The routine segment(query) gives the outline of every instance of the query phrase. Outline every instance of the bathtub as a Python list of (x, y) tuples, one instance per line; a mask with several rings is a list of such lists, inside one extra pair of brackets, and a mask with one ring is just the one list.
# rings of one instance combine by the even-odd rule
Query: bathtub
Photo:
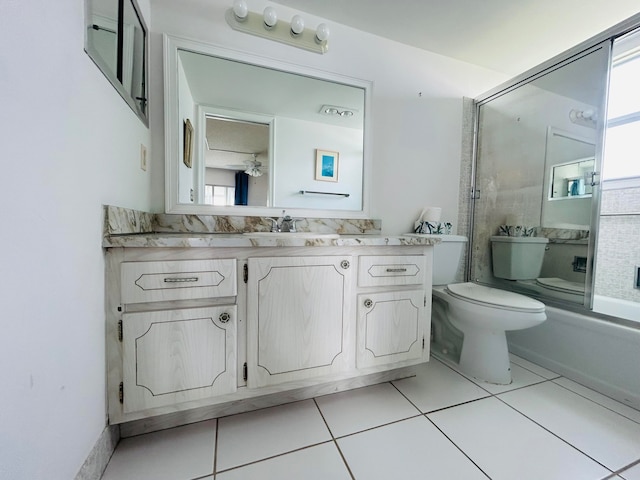
[(593, 306), (593, 311), (601, 313), (638, 322), (640, 328), (640, 303), (619, 299), (597, 295), (594, 295)]
[(511, 352), (630, 406), (640, 410), (640, 330), (582, 314), (547, 306), (547, 321), (540, 325), (526, 330), (507, 332), (508, 346)]

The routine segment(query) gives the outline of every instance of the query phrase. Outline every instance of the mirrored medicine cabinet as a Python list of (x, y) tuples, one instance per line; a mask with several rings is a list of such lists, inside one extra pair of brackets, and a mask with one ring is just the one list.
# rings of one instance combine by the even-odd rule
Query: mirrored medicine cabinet
[(147, 49), (147, 29), (136, 0), (85, 0), (85, 50), (90, 57), (138, 117), (148, 126), (147, 61), (148, 56)]

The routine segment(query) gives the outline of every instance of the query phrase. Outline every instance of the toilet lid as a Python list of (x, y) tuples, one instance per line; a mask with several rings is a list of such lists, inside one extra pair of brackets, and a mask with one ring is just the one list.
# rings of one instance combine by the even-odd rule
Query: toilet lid
[(563, 292), (584, 294), (584, 284), (578, 282), (574, 282), (554, 277), (550, 277), (548, 278), (540, 278), (536, 279), (536, 283), (541, 285), (552, 290), (555, 290)]
[(520, 294), (476, 284), (471, 282), (447, 285), (447, 289), (452, 296), (465, 300), (480, 304), (489, 305), (500, 308), (514, 310), (524, 312), (545, 312), (545, 305), (541, 302)]

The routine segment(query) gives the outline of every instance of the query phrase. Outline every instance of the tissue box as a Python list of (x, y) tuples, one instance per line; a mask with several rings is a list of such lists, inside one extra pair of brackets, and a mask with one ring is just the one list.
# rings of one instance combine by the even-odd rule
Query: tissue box
[(536, 234), (536, 227), (527, 226), (521, 225), (500, 225), (498, 234), (501, 236), (522, 237), (534, 237)]
[(451, 234), (452, 228), (452, 224), (448, 222), (437, 222), (421, 221), (416, 224), (415, 228), (414, 233), (423, 234)]

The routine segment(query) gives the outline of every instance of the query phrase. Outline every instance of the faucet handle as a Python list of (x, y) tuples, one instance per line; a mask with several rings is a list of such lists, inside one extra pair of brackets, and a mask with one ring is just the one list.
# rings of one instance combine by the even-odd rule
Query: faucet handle
[(270, 231), (273, 232), (277, 232), (279, 231), (279, 227), (278, 222), (276, 219), (269, 217), (265, 217), (272, 222), (271, 229)]

